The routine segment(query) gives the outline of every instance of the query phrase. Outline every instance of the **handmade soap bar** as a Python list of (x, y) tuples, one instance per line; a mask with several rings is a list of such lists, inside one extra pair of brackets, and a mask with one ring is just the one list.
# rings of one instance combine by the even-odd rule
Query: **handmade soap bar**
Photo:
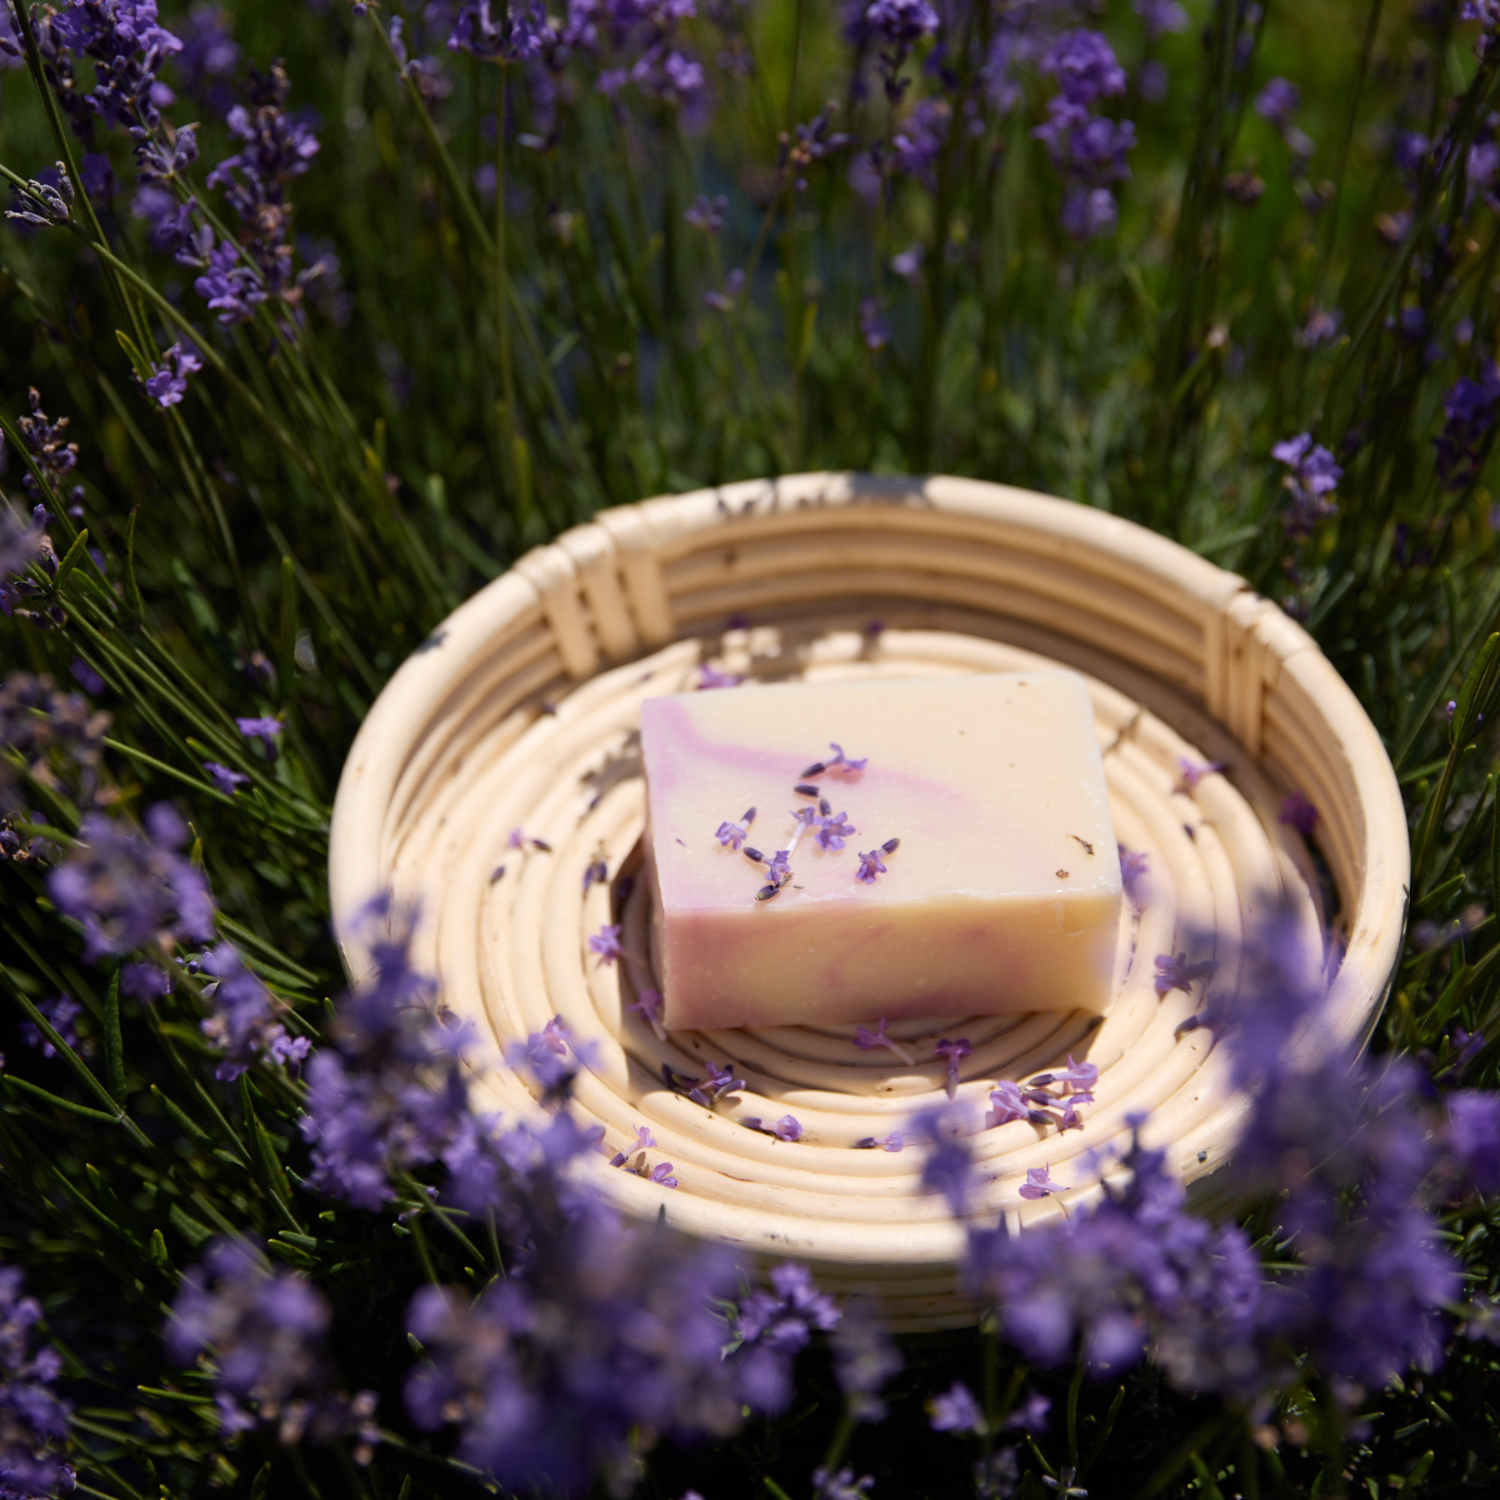
[(654, 953), (668, 1028), (706, 1028), (968, 1015), (1040, 1009), (1102, 1009), (1108, 1004), (1121, 896), (1120, 867), (1091, 707), (1083, 680), (1071, 671), (737, 687), (648, 700), (642, 705), (642, 742), (649, 803), (648, 867), (655, 898)]

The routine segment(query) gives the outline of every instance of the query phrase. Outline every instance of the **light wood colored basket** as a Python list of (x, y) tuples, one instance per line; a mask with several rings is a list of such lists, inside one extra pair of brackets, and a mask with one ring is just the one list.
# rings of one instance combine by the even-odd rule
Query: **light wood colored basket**
[[(1061, 1134), (1018, 1121), (973, 1138), (986, 1179), (978, 1210), (1019, 1227), (1059, 1212), (1055, 1198), (1029, 1204), (1016, 1195), (1027, 1169), (1048, 1163), (1070, 1200), (1097, 1191), (1097, 1157), (1123, 1145), (1132, 1113), (1150, 1111), (1146, 1134), (1201, 1197), (1232, 1147), (1246, 1102), (1231, 1092), (1208, 1031), (1177, 1031), (1200, 997), (1154, 991), (1154, 960), (1188, 929), (1214, 928), (1230, 947), (1257, 902), (1278, 891), (1295, 902), (1311, 932), (1331, 927), (1345, 948), (1333, 986), (1331, 1024), (1347, 1040), (1369, 1033), (1399, 952), (1408, 882), (1407, 826), (1396, 780), (1375, 729), (1311, 637), (1237, 578), (1162, 537), (1095, 509), (977, 481), (814, 474), (730, 486), (608, 511), (527, 557), (453, 614), (394, 676), (366, 720), (344, 769), (333, 816), (329, 879), (346, 965), (356, 980), (370, 964), (348, 919), (380, 888), (422, 903), (418, 958), (440, 976), (445, 1002), (498, 1045), (472, 1081), (477, 1106), (523, 1116), (540, 1108), (497, 1051), (558, 1014), (597, 1051), (576, 1092), (579, 1114), (601, 1125), (611, 1152), (647, 1124), (680, 1184), (673, 1190), (599, 1163), (597, 1178), (622, 1209), (766, 1256), (799, 1256), (836, 1289), (877, 1295), (897, 1328), (931, 1328), (973, 1321), (954, 1278), (964, 1230), (920, 1184), (920, 1152), (850, 1149), (855, 1140), (899, 1130), (914, 1108), (941, 1098), (943, 1066), (930, 1058), (933, 1037), (962, 1034), (972, 1042), (957, 1095), (977, 1126), (996, 1080), (1026, 1078), (1073, 1053), (1100, 1066), (1084, 1130)], [(636, 862), (644, 810), (636, 730), (643, 697), (692, 688), (703, 661), (760, 679), (927, 675), (1068, 664), (1089, 678), (1119, 838), (1151, 859), (1146, 901), (1122, 920), (1118, 998), (1101, 1025), (1080, 1013), (981, 1018), (892, 1028), (920, 1058), (918, 1067), (852, 1046), (852, 1027), (676, 1033), (661, 1041), (626, 1006), (651, 979), (645, 958), (601, 968), (585, 944), (604, 921), (621, 920), (633, 954), (647, 954), (648, 896), (639, 886), (621, 903), (619, 876)], [(749, 1087), (711, 1112), (663, 1084), (662, 1064), (689, 1075), (728, 1060)], [(1315, 843), (1332, 883), (1279, 814), (1294, 789), (1318, 809)], [(790, 1113), (802, 1123), (803, 1140), (785, 1144), (736, 1122)], [(1185, 793), (1177, 757), (1227, 764)], [(584, 870), (602, 848), (613, 883), (584, 890)], [(506, 847), (517, 825), (552, 851)]]

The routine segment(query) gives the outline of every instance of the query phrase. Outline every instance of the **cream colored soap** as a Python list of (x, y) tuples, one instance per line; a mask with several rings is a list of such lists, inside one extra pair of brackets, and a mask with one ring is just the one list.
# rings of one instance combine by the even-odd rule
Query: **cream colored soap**
[[(1084, 681), (1072, 671), (737, 687), (648, 700), (642, 706), (642, 741), (649, 802), (648, 864), (656, 901), (654, 942), (667, 1028), (711, 1028), (921, 1018), (1108, 1006), (1121, 898), (1121, 874), (1093, 716)], [(768, 864), (779, 850), (790, 850), (786, 882), (769, 879)], [(744, 849), (736, 850), (717, 835), (722, 824), (745, 826)], [(803, 776), (814, 763), (834, 761), (833, 741), (863, 769), (840, 764)], [(886, 868), (882, 874), (860, 856), (873, 850)], [(842, 848), (832, 847), (843, 825), (852, 828)], [(794, 791), (799, 784), (818, 787), (817, 798)]]

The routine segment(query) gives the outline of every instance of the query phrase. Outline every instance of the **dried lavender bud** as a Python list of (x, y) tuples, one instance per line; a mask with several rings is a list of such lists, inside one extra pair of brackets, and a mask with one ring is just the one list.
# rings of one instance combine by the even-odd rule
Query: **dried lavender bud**
[(779, 893), (781, 886), (776, 884), (767, 884), (757, 891), (755, 899), (762, 902), (772, 899)]
[(810, 778), (824, 773), (827, 769), (826, 763), (819, 761), (809, 766), (801, 773), (804, 778)]
[(901, 841), (899, 838), (892, 838), (881, 845), (881, 852), (888, 854), (894, 853), (899, 846)]
[(765, 855), (761, 853), (759, 849), (752, 849), (747, 843), (744, 848), (739, 851), (744, 855), (746, 859), (753, 859), (757, 865), (764, 865), (766, 861)]
[(815, 785), (804, 783), (798, 783), (794, 788), (794, 792), (799, 795), (810, 797), (817, 797), (819, 794), (819, 788)]
[(822, 816), (826, 818), (830, 816), (832, 812), (831, 803), (825, 798), (821, 798), (819, 802), (819, 811)]

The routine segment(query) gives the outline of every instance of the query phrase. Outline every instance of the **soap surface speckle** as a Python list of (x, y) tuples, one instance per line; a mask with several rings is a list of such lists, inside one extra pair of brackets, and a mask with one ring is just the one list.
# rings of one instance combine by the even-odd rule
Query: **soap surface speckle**
[[(1102, 1009), (1108, 1004), (1121, 896), (1120, 870), (1091, 705), (1083, 679), (1070, 671), (754, 686), (646, 700), (642, 708), (642, 740), (649, 804), (647, 860), (655, 901), (654, 949), (669, 1028), (707, 1028), (957, 1016), (1042, 1009)], [(790, 878), (767, 896), (770, 860), (788, 848)], [(764, 856), (758, 864), (720, 835), (724, 824), (744, 828), (743, 846)], [(842, 764), (805, 776), (810, 767), (835, 760), (834, 742), (863, 770)], [(860, 857), (873, 852), (886, 867), (881, 873)], [(811, 782), (817, 798), (794, 790)]]

